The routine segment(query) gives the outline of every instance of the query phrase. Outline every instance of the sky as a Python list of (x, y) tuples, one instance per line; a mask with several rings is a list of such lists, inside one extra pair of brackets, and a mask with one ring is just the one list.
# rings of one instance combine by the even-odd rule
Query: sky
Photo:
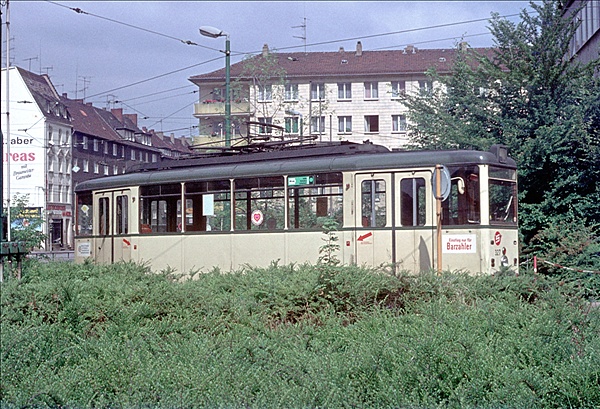
[(199, 34), (200, 26), (212, 26), (229, 33), (232, 53), (231, 64), (261, 51), (265, 43), (270, 49), (289, 52), (353, 50), (360, 39), (364, 50), (401, 49), (410, 44), (420, 48), (453, 48), (462, 38), (474, 47), (494, 46), (488, 27), (493, 12), (517, 22), (522, 10), (532, 11), (528, 1), (240, 1), (44, 1), (9, 0), (7, 14), (6, 0), (2, 0), (2, 67), (6, 67), (6, 22), (8, 18), (10, 63), (38, 74), (48, 74), (60, 95), (66, 93), (71, 99), (83, 99), (100, 108), (123, 108), (124, 113), (138, 113), (138, 125), (177, 136), (195, 136), (197, 121), (193, 116), (193, 105), (197, 100), (197, 88), (188, 80), (192, 76), (213, 71), (224, 67), (225, 39), (204, 37)]

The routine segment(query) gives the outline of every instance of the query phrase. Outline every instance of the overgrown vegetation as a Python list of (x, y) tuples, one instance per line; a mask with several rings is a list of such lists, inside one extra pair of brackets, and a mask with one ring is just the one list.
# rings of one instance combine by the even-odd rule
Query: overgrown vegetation
[[(496, 48), (492, 55), (482, 55), (467, 47), (459, 46), (452, 76), (442, 76), (433, 70), (429, 74), (441, 86), (430, 93), (404, 96), (414, 125), (410, 128), (413, 146), (420, 149), (467, 148), (487, 149), (493, 143), (507, 144), (519, 167), (519, 221), (525, 254), (529, 253), (548, 258), (558, 254), (569, 238), (574, 237), (567, 245), (570, 250), (581, 249), (579, 256), (569, 254), (570, 267), (600, 270), (600, 252), (591, 250), (581, 244), (588, 242), (598, 248), (600, 217), (600, 117), (600, 77), (592, 75), (600, 68), (600, 58), (583, 65), (567, 58), (569, 45), (577, 27), (564, 15), (559, 1), (546, 0), (529, 4), (533, 12), (522, 11), (520, 22), (514, 23), (496, 15), (489, 21)], [(554, 233), (568, 225), (570, 235), (558, 235)]]
[(346, 408), (350, 407), (475, 408), (594, 408), (600, 404), (600, 312), (582, 296), (582, 289), (591, 287), (586, 278), (563, 282), (529, 274), (475, 277), (456, 273), (393, 276), (377, 270), (325, 264), (277, 266), (260, 269), (248, 268), (232, 274), (210, 273), (195, 276), (193, 280), (174, 279), (168, 273), (152, 274), (146, 266), (122, 263), (108, 266), (31, 262), (22, 281), (10, 280), (1, 285), (1, 364), (0, 403), (2, 407), (153, 408), (265, 408)]
[(11, 241), (22, 241), (28, 249), (38, 248), (43, 244), (46, 239), (46, 234), (42, 232), (42, 227), (45, 221), (41, 214), (39, 213), (40, 209), (29, 207), (29, 195), (22, 195), (16, 194), (11, 201)]

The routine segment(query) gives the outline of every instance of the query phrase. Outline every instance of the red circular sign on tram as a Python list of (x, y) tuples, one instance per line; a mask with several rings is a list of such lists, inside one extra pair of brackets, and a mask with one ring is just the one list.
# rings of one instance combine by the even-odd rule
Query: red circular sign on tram
[(259, 209), (252, 211), (251, 219), (252, 223), (257, 226), (261, 225), (264, 219), (264, 216), (261, 210)]
[(496, 231), (494, 237), (494, 242), (496, 246), (500, 246), (501, 242), (502, 236), (500, 232)]

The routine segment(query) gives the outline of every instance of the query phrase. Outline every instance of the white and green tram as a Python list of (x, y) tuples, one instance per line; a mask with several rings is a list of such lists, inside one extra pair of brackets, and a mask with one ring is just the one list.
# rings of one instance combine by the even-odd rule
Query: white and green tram
[(265, 266), (277, 260), (280, 264), (316, 262), (324, 245), (324, 223), (336, 221), (339, 250), (335, 255), (342, 263), (373, 266), (386, 265), (414, 272), (438, 268), (493, 273), (503, 267), (518, 269), (517, 190), (516, 163), (502, 146), (493, 146), (489, 152), (464, 150), (448, 151), (392, 151), (379, 145), (340, 143), (306, 145), (253, 153), (221, 153), (165, 162), (120, 175), (103, 177), (83, 182), (77, 186), (75, 261), (90, 259), (97, 263), (113, 263), (121, 260), (148, 263), (154, 271), (170, 268), (180, 272), (207, 271), (217, 267), (222, 271), (233, 271), (245, 265)]

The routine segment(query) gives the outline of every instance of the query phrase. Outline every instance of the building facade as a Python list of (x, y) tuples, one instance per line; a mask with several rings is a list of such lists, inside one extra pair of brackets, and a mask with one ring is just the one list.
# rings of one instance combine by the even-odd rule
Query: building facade
[[(366, 140), (392, 148), (402, 148), (407, 142), (407, 109), (400, 101), (404, 93), (430, 92), (433, 86), (427, 75), (428, 70), (434, 68), (441, 74), (450, 74), (456, 49), (418, 49), (411, 45), (402, 50), (378, 51), (363, 51), (359, 41), (354, 51), (345, 51), (342, 47), (336, 52), (320, 52), (272, 53), (265, 44), (262, 54), (231, 66), (231, 108), (232, 144), (244, 142), (244, 137), (273, 131), (266, 127), (247, 125), (250, 121), (281, 126), (286, 134), (313, 138), (320, 141), (341, 141), (362, 142)], [(199, 98), (194, 114), (199, 121), (199, 145), (222, 144), (224, 136), (225, 69), (191, 77), (188, 79), (199, 87)], [(490, 49), (475, 49), (484, 52)]]
[(176, 138), (163, 138), (158, 146), (152, 145), (156, 138), (154, 132), (138, 128), (137, 114), (125, 114), (122, 109), (101, 109), (83, 101), (69, 99), (66, 94), (58, 95), (48, 76), (35, 74), (18, 67), (2, 70), (2, 91), (6, 90), (7, 71), (9, 83), (9, 102), (7, 106), (6, 92), (2, 94), (2, 113), (9, 109), (10, 120), (2, 118), (2, 132), (4, 137), (3, 178), (4, 208), (8, 205), (7, 199), (16, 196), (27, 198), (25, 217), (39, 217), (43, 218), (42, 231), (48, 237), (41, 247), (46, 250), (63, 250), (73, 248), (74, 199), (73, 190), (77, 183), (94, 178), (123, 173), (133, 165), (161, 162), (164, 157), (171, 158), (191, 153), (188, 142)]
[(578, 25), (570, 44), (568, 57), (586, 63), (596, 59), (600, 58), (600, 0), (568, 0), (564, 2), (563, 11), (563, 15), (567, 18), (572, 19), (573, 23)]
[[(17, 196), (26, 199), (25, 204), (27, 215), (22, 215), (25, 221), (30, 217), (39, 217), (43, 219), (42, 230), (48, 238), (43, 248), (51, 248), (53, 244), (59, 247), (72, 242), (73, 220), (72, 195), (72, 173), (71, 168), (72, 152), (71, 143), (72, 131), (71, 118), (66, 106), (62, 102), (48, 76), (35, 74), (17, 67), (2, 70), (2, 113), (9, 111), (9, 115), (3, 116), (2, 131), (4, 136), (3, 183), (5, 206)], [(9, 90), (8, 104), (5, 92), (7, 85)]]

